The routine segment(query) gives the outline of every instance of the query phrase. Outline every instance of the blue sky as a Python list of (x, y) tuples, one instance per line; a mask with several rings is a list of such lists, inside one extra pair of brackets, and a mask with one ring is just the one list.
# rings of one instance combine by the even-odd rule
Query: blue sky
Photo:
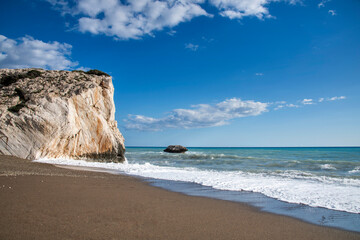
[(188, 146), (360, 146), (360, 13), (360, 2), (355, 0), (344, 1), (246, 0), (179, 0), (166, 1), (144, 0), (80, 0), (76, 1), (58, 0), (13, 0), (0, 2), (0, 68), (39, 67), (50, 69), (98, 69), (112, 74), (115, 91), (116, 119), (128, 146), (163, 146), (171, 144), (182, 144)]

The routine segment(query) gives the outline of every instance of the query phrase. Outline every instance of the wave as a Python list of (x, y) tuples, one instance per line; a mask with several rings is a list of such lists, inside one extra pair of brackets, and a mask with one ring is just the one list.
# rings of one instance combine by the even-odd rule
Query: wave
[(349, 173), (351, 174), (360, 173), (360, 167), (356, 167), (356, 168), (348, 172)]
[(329, 164), (324, 164), (319, 166), (321, 167), (320, 168), (324, 170), (336, 170), (336, 169), (333, 165)]
[(181, 154), (176, 154), (168, 153), (161, 151), (132, 151), (126, 152), (126, 156), (130, 159), (138, 160), (142, 158), (145, 163), (145, 161), (160, 160), (158, 161), (167, 160), (179, 160), (183, 161), (192, 160), (209, 160), (209, 163), (212, 163), (211, 160), (220, 160), (226, 163), (232, 163), (228, 161), (234, 160), (234, 165), (242, 161), (246, 161), (254, 163), (256, 162), (259, 166), (274, 167), (278, 167), (282, 168), (291, 167), (307, 168), (310, 170), (346, 170), (350, 167), (357, 167), (359, 163), (355, 162), (347, 161), (336, 161), (328, 159), (294, 159), (290, 157), (286, 158), (280, 157), (278, 156), (274, 157), (267, 155), (258, 156), (254, 156), (218, 153), (210, 153), (193, 151), (189, 151), (185, 153)]
[(204, 160), (225, 159), (256, 159), (255, 157), (247, 156), (242, 156), (226, 154), (202, 153), (204, 152), (188, 152), (181, 154), (175, 154), (163, 152), (146, 151), (148, 152), (129, 152), (125, 153), (130, 157), (134, 156), (138, 157), (139, 156), (143, 156), (147, 158), (145, 159), (179, 159), (186, 160), (188, 159), (193, 160), (191, 159), (199, 160), (204, 159)]
[(252, 173), (240, 171), (227, 171), (201, 170), (191, 167), (181, 168), (156, 166), (149, 163), (140, 164), (126, 163), (115, 163), (89, 162), (81, 160), (61, 159), (40, 159), (35, 162), (49, 163), (53, 164), (100, 168), (136, 176), (166, 180), (190, 182), (199, 184), (221, 190), (258, 192), (270, 197), (283, 201), (292, 203), (305, 204), (314, 207), (322, 207), (330, 209), (355, 213), (360, 213), (360, 180), (356, 179), (332, 178), (333, 177), (317, 176), (309, 173), (298, 171), (286, 171), (275, 173)]

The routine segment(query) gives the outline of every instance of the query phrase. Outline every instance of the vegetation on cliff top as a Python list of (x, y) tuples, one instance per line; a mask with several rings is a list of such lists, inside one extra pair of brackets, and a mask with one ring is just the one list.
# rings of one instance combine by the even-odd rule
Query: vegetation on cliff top
[(74, 70), (71, 72), (76, 72), (88, 74), (92, 75), (103, 76), (110, 76), (110, 75), (102, 71), (96, 69), (92, 69), (86, 72), (82, 70)]
[[(4, 76), (0, 79), (0, 84), (3, 86), (8, 86), (12, 84), (17, 82), (18, 80), (28, 78), (33, 79), (41, 76), (42, 74), (42, 72), (38, 70), (33, 69), (24, 74), (15, 74)], [(71, 72), (76, 72), (88, 74), (92, 75), (103, 76), (110, 76), (110, 75), (102, 71), (95, 69), (93, 69), (86, 72), (85, 72), (81, 70), (74, 70)]]
[[(41, 95), (37, 94), (41, 92), (43, 96), (49, 93), (64, 95), (69, 94), (80, 94), (84, 89), (91, 88), (95, 86), (91, 81), (88, 84), (88, 80), (90, 80), (91, 76), (110, 76), (110, 75), (97, 69), (93, 69), (86, 72), (81, 70), (73, 70), (72, 73), (81, 73), (79, 74), (65, 74), (70, 72), (68, 71), (53, 71), (53, 75), (50, 74), (51, 71), (47, 71), (42, 69), (22, 69), (18, 71), (8, 70), (0, 75), (0, 88), (2, 91), (2, 96), (6, 102), (11, 103), (7, 106), (7, 110), (13, 113), (18, 113), (22, 108), (27, 107), (27, 102), (33, 94)], [(48, 86), (47, 91), (44, 91), (44, 86)], [(18, 101), (17, 101), (13, 98), (18, 98)]]
[(96, 69), (93, 69), (88, 71), (85, 73), (99, 76), (110, 76), (110, 75), (106, 73)]
[(33, 79), (37, 77), (41, 76), (42, 73), (40, 71), (36, 70), (31, 70), (24, 74), (17, 74), (9, 75), (5, 76), (0, 79), (0, 84), (4, 86), (8, 86), (16, 82), (21, 79), (28, 78)]

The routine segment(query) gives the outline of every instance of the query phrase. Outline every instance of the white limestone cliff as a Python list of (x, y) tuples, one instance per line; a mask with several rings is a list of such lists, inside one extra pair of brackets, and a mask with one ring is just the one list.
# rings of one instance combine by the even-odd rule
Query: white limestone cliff
[(39, 69), (0, 69), (0, 154), (9, 155), (30, 159), (36, 159), (45, 157), (52, 158), (66, 157), (80, 159), (93, 159), (109, 161), (123, 161), (125, 152), (124, 139), (118, 128), (115, 119), (115, 107), (113, 99), (114, 90), (111, 77), (100, 72), (95, 72), (91, 74), (80, 71), (50, 71)]

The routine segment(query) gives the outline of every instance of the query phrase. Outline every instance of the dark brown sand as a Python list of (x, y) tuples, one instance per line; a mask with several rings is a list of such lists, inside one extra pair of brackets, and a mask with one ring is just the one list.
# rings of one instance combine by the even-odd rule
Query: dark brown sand
[(119, 175), (63, 169), (51, 165), (35, 163), (29, 161), (7, 156), (0, 156), (0, 239), (44, 239), (48, 240), (61, 239), (284, 239), (288, 240), (297, 239), (360, 239), (360, 234), (341, 230), (317, 226), (287, 217), (261, 212), (244, 204), (198, 197), (193, 197), (171, 192), (153, 187), (135, 178)]

